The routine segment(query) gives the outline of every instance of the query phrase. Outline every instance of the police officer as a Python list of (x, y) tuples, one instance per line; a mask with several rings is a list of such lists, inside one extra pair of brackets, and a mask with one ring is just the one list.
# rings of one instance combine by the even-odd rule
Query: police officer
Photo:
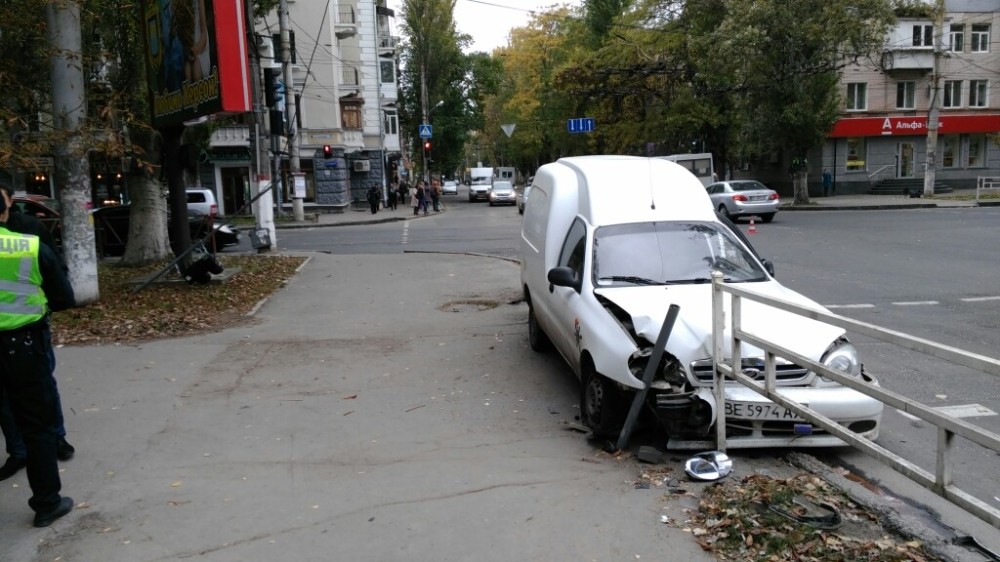
[(51, 340), (48, 313), (76, 306), (73, 290), (61, 266), (61, 262), (52, 249), (40, 242), (37, 236), (13, 233), (5, 227), (10, 211), (4, 198), (0, 197), (0, 315), (0, 392), (5, 395), (27, 448), (27, 475), (32, 494), (28, 504), (35, 512), (34, 523), (35, 527), (46, 527), (72, 510), (73, 500), (60, 495), (61, 485), (57, 464), (58, 418), (53, 364), (50, 360)]
[[(10, 478), (26, 466), (26, 447), (5, 399), (0, 399), (0, 425), (6, 445), (8, 456), (6, 461), (0, 468), (0, 481)], [(31, 234), (39, 237), (41, 243), (58, 252), (52, 233), (40, 220), (33, 216), (19, 212), (13, 204), (13, 196), (8, 186), (0, 184), (0, 194), (4, 199), (10, 211), (6, 224), (7, 229), (14, 233)], [(60, 399), (57, 388), (56, 395), (59, 418), (57, 428), (59, 439), (57, 446), (57, 456), (59, 460), (66, 461), (73, 457), (75, 449), (67, 440)], [(54, 352), (50, 357), (54, 369), (55, 360)], [(65, 264), (60, 264), (65, 272)]]

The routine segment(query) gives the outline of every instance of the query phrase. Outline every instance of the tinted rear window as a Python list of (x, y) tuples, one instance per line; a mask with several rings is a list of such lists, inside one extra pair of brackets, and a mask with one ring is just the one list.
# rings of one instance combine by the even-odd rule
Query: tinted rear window
[(764, 185), (759, 182), (753, 181), (742, 181), (738, 182), (731, 182), (731, 186), (734, 191), (741, 191), (764, 190), (769, 189)]

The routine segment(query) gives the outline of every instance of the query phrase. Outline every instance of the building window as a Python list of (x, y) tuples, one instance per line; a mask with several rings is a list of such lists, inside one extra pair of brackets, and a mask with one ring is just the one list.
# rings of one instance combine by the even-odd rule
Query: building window
[(353, 129), (357, 130), (362, 129), (362, 111), (361, 104), (357, 103), (353, 103), (341, 102), (341, 110), (342, 124), (344, 129)]
[(942, 168), (953, 168), (957, 167), (959, 159), (957, 157), (958, 145), (958, 137), (954, 135), (944, 135), (939, 138), (939, 150), (942, 156)]
[(387, 135), (398, 135), (398, 117), (396, 113), (390, 112), (386, 112), (384, 115), (384, 133)]
[(964, 52), (964, 24), (951, 24), (949, 35), (949, 50), (953, 52)]
[(987, 96), (988, 90), (988, 80), (969, 80), (969, 107), (986, 107), (988, 104)]
[(917, 47), (933, 47), (934, 28), (933, 25), (913, 25), (912, 46)]
[(847, 83), (847, 111), (864, 111), (867, 106), (866, 94), (867, 84), (865, 83)]
[(382, 83), (387, 84), (394, 84), (395, 82), (394, 62), (390, 60), (388, 61), (380, 61), (380, 78)]
[(961, 87), (962, 81), (958, 80), (950, 80), (944, 82), (943, 93), (943, 100), (942, 107), (947, 108), (956, 108), (961, 107)]
[(911, 81), (897, 82), (897, 92), (896, 109), (915, 109), (915, 82)]
[(865, 137), (851, 137), (846, 139), (847, 148), (846, 171), (864, 171), (866, 168), (866, 155), (867, 149)]
[(970, 37), (971, 52), (989, 52), (989, 46), (990, 24), (972, 24), (971, 29), (971, 39)]
[(986, 136), (983, 134), (972, 134), (968, 136), (968, 151), (967, 168), (985, 167), (986, 140)]

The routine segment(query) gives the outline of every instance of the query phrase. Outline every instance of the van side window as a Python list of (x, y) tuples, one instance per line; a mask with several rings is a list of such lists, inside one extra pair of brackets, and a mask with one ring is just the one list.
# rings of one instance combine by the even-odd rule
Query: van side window
[(579, 278), (582, 278), (584, 267), (586, 239), (586, 226), (578, 217), (571, 226), (564, 242), (557, 265), (569, 267), (574, 270)]

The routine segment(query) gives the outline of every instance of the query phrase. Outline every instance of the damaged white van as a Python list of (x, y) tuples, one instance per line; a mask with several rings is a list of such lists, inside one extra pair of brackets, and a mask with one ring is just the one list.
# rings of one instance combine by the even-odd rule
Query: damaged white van
[[(683, 448), (683, 443), (703, 440), (713, 434), (716, 407), (713, 392), (711, 272), (722, 271), (727, 282), (749, 284), (755, 292), (822, 310), (822, 306), (776, 282), (771, 265), (760, 259), (740, 232), (716, 214), (701, 182), (685, 168), (664, 159), (617, 156), (568, 157), (541, 167), (534, 177), (522, 226), (521, 282), (528, 309), (529, 345), (538, 352), (554, 346), (581, 380), (581, 420), (599, 436), (617, 436), (636, 390), (643, 387), (641, 377), (670, 304), (681, 307), (645, 405), (669, 436), (668, 447)], [(857, 351), (840, 328), (745, 300), (742, 308), (743, 328), (835, 369), (874, 382), (864, 371)], [(798, 418), (791, 412), (733, 381), (725, 388), (727, 436), (750, 446), (843, 446), (842, 440)], [(779, 357), (776, 382), (782, 393), (872, 440), (879, 434), (882, 403)], [(764, 351), (743, 343), (742, 372), (763, 379)]]

